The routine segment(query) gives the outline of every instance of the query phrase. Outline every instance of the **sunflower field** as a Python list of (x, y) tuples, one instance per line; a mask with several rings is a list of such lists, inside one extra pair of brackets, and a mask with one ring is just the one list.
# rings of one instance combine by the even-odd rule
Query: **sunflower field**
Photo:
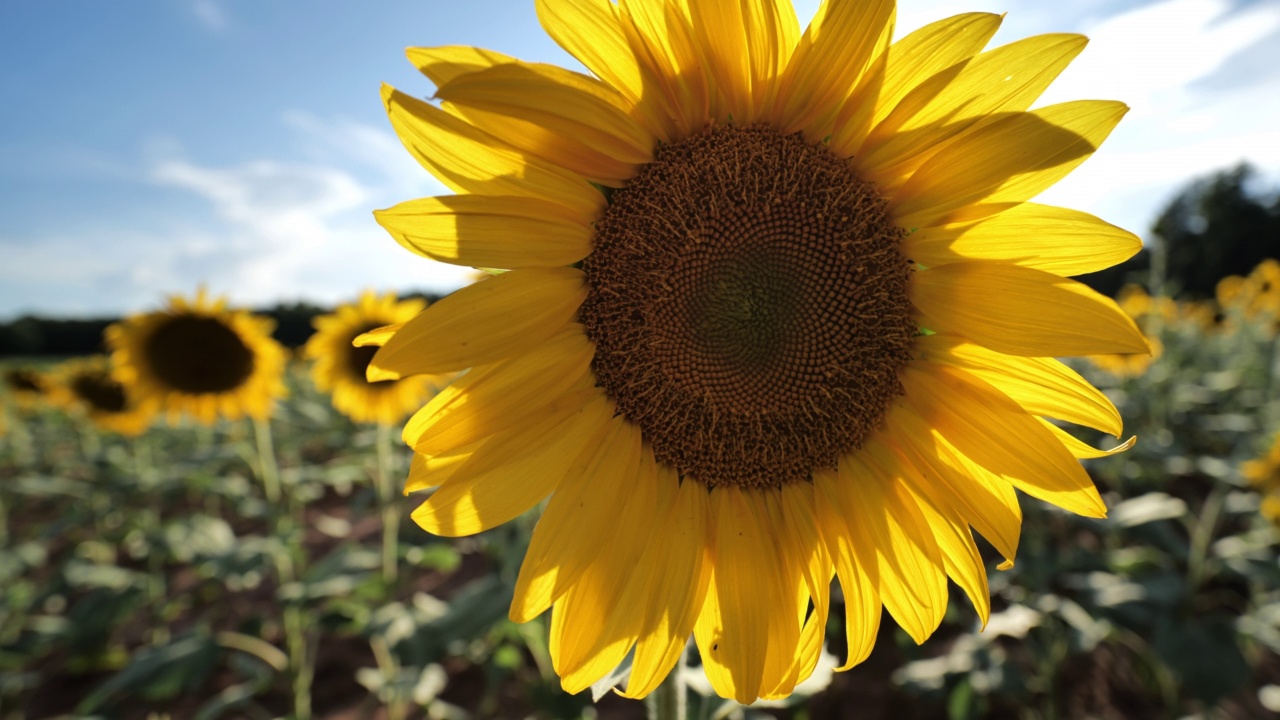
[[(1094, 155), (1131, 110), (1123, 99), (1041, 100), (1089, 41), (1083, 34), (1051, 32), (993, 45), (1007, 14), (964, 12), (900, 34), (894, 0), (822, 1), (803, 30), (790, 0), (534, 0), (537, 20), (572, 68), (455, 43), (408, 49), (413, 78), (379, 93), (392, 131), (437, 196), (399, 198), (371, 219), (420, 263), (450, 263), (465, 286), (431, 300), (373, 291), (312, 317), (305, 338), (205, 287), (101, 325), (89, 357), (7, 357), (0, 366), (0, 718), (388, 720), (506, 718), (1021, 720), (1274, 717), (1280, 713), (1280, 256), (1280, 196), (1234, 201), (1218, 189), (1257, 190), (1244, 167), (1157, 219), (1151, 241), (1081, 209), (1041, 203), (1040, 196)], [(243, 207), (244, 193), (173, 161), (152, 175)], [(290, 214), (278, 228), (314, 228)], [(204, 21), (227, 24), (207, 2)]]
[[(516, 625), (506, 615), (533, 521), (529, 515), (474, 537), (449, 540), (400, 524), (386, 564), (385, 512), (405, 516), (413, 506), (380, 490), (379, 478), (406, 476), (410, 453), (390, 438), (389, 426), (355, 422), (334, 409), (300, 356), (287, 365), (287, 399), (276, 403), (268, 425), (278, 468), (264, 466), (252, 420), (158, 423), (141, 433), (100, 421), (67, 396), (68, 377), (92, 362), (6, 362), (6, 412), (0, 446), (0, 698), (1, 718), (319, 718), (645, 717), (645, 705), (608, 692), (626, 666), (585, 693), (566, 695), (551, 667), (544, 618)], [(1040, 503), (1024, 502), (1024, 530), (1016, 565), (1000, 571), (998, 555), (985, 547), (993, 607), (985, 630), (957, 588), (942, 626), (922, 647), (888, 621), (869, 660), (845, 673), (831, 672), (841, 656), (843, 613), (832, 607), (828, 644), (816, 672), (789, 699), (745, 706), (716, 697), (691, 657), (689, 718), (1071, 718), (1264, 717), (1280, 708), (1280, 440), (1272, 440), (1280, 419), (1275, 262), (1220, 284), (1220, 302), (1182, 303), (1126, 287), (1119, 302), (1159, 344), (1155, 359), (1106, 356), (1079, 361), (1076, 367), (1114, 400), (1137, 443), (1125, 453), (1086, 462), (1110, 509), (1106, 520), (1083, 519)], [(263, 473), (278, 473), (280, 500), (269, 503)], [(371, 326), (351, 311), (345, 317), (352, 335)]]

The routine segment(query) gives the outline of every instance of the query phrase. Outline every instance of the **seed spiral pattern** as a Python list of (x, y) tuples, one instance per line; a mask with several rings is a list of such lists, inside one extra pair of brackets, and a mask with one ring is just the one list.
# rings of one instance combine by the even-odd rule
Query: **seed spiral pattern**
[(614, 398), (620, 413), (639, 426), (659, 460), (708, 485), (774, 486), (809, 479), (816, 468), (834, 467), (839, 456), (857, 448), (880, 423), (890, 400), (902, 392), (898, 377), (917, 331), (906, 294), (912, 266), (900, 250), (902, 231), (890, 223), (882, 196), (822, 144), (810, 144), (799, 134), (784, 136), (765, 124), (719, 126), (657, 150), (655, 157), (627, 186), (614, 192), (596, 227), (595, 249), (584, 263), (590, 291), (579, 316), (596, 348), (594, 367), (600, 385)]

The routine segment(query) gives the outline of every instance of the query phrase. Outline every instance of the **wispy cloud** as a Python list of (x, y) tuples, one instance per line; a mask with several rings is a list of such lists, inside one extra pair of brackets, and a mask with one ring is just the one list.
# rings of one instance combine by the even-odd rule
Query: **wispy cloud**
[[(467, 282), (470, 271), (411, 256), (375, 224), (370, 211), (416, 197), (448, 192), (410, 159), (389, 131), (356, 122), (291, 111), (281, 120), (293, 133), (301, 161), (262, 159), (225, 166), (198, 162), (173, 140), (151, 142), (142, 169), (134, 171), (132, 181), (152, 188), (147, 218), (111, 222), (108, 231), (86, 231), (83, 217), (50, 217), (36, 234), (0, 238), (7, 262), (0, 264), (0, 306), (9, 312), (38, 309), (43, 312), (92, 314), (117, 313), (154, 305), (167, 293), (192, 291), (200, 282), (238, 303), (256, 305), (294, 299), (330, 303), (355, 297), (363, 288), (448, 291)], [(162, 198), (182, 199), (183, 210), (165, 208)], [(37, 282), (31, 269), (41, 268)]]
[(1041, 104), (1083, 98), (1116, 98), (1129, 104), (1132, 110), (1101, 150), (1080, 169), (1039, 198), (1044, 201), (1082, 207), (1142, 234), (1162, 207), (1189, 179), (1245, 160), (1269, 169), (1280, 168), (1280, 83), (1275, 76), (1229, 86), (1204, 82), (1246, 48), (1280, 30), (1280, 6), (1262, 3), (1241, 8), (1228, 0), (1168, 0), (1110, 18), (1086, 30), (1091, 44), (1042, 98)]
[(177, 156), (159, 162), (151, 170), (155, 183), (188, 191), (207, 201), (221, 224), (224, 257), (233, 260), (206, 281), (234, 289), (235, 298), (244, 302), (269, 302), (284, 298), (301, 298), (329, 302), (352, 296), (363, 287), (447, 290), (464, 283), (469, 271), (410, 257), (373, 222), (371, 210), (419, 195), (444, 191), (419, 168), (411, 174), (398, 158), (405, 152), (387, 131), (346, 120), (327, 120), (300, 113), (288, 113), (285, 122), (299, 132), (299, 141), (316, 163), (289, 163), (265, 160), (224, 168), (206, 167)]

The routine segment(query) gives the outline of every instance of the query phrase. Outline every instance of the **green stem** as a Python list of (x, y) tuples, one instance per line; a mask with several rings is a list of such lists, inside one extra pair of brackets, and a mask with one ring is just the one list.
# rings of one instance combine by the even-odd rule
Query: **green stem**
[(259, 463), (259, 468), (267, 501), (273, 506), (273, 513), (280, 500), (281, 496), (280, 477), (275, 455), (272, 435), (269, 419), (261, 418), (253, 418)]
[[(294, 583), (301, 575), (301, 567), (306, 561), (305, 550), (301, 543), (301, 518), (292, 517), (291, 512), (294, 508), (281, 508), (282, 489), (269, 418), (254, 418), (254, 425), (260, 472), (268, 505), (268, 514), (272, 519), (276, 534), (283, 537), (285, 545), (284, 561), (279, 569), (281, 587)], [(293, 720), (310, 720), (312, 713), (311, 693), (314, 674), (314, 662), (303, 599), (289, 599), (283, 611), (284, 632), (294, 701)]]
[(395, 582), (398, 576), (398, 539), (400, 518), (398, 497), (396, 497), (392, 473), (392, 428), (385, 424), (379, 424), (377, 431), (377, 491), (383, 519), (382, 552), (382, 573), (384, 581), (389, 584)]
[(646, 700), (647, 713), (649, 720), (684, 720), (687, 716), (687, 702), (685, 680), (685, 659), (687, 650), (681, 652), (674, 668)]
[(295, 602), (289, 604), (284, 611), (285, 628), (290, 667), (292, 671), (292, 680), (294, 699), (294, 720), (310, 720), (312, 715), (311, 692), (314, 669), (305, 624), (303, 608)]
[(1210, 546), (1217, 528), (1220, 514), (1224, 504), (1228, 486), (1224, 483), (1217, 483), (1205, 503), (1192, 531), (1188, 562), (1188, 585), (1192, 594), (1199, 587), (1204, 575), (1204, 567)]
[(215, 634), (214, 640), (221, 647), (238, 650), (254, 656), (260, 659), (278, 672), (283, 672), (287, 670), (289, 661), (286, 655), (273, 645), (259, 638), (232, 631), (222, 631)]

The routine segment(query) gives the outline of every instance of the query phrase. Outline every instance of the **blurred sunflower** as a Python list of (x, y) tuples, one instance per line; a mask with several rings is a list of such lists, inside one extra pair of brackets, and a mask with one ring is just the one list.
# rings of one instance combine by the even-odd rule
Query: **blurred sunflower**
[(1248, 276), (1229, 276), (1220, 280), (1216, 288), (1216, 297), (1219, 304), (1225, 312), (1238, 314), (1247, 320), (1256, 320), (1264, 316), (1273, 319), (1280, 319), (1280, 261), (1273, 259), (1266, 259), (1253, 269)]
[(373, 329), (406, 322), (423, 310), (427, 304), (420, 300), (398, 301), (393, 292), (379, 296), (372, 292), (365, 292), (356, 303), (338, 306), (333, 314), (316, 317), (313, 322), (316, 332), (304, 346), (304, 356), (315, 360), (311, 375), (320, 391), (332, 393), (333, 406), (355, 421), (388, 424), (397, 423), (429, 397), (434, 385), (442, 381), (432, 376), (420, 376), (395, 380), (367, 380), (367, 369), (377, 347), (354, 347), (354, 339)]
[(822, 647), (833, 574), (843, 587), (850, 666), (868, 657), (884, 607), (918, 643), (937, 628), (947, 605), (947, 577), (966, 590), (984, 621), (990, 611), (986, 575), (970, 526), (1013, 561), (1022, 520), (1014, 488), (1086, 516), (1104, 516), (1104, 503), (1076, 458), (1103, 455), (1042, 418), (1051, 417), (1120, 434), (1120, 417), (1106, 397), (1052, 357), (1148, 351), (1139, 329), (1114, 302), (1063, 276), (1100, 271), (1139, 250), (1138, 238), (1085, 213), (1026, 202), (1092, 155), (1127, 110), (1118, 102), (1080, 101), (1027, 110), (1087, 41), (1078, 35), (1041, 35), (983, 52), (1002, 17), (978, 12), (944, 19), (893, 42), (894, 2), (824, 2), (803, 34), (787, 0), (537, 0), (541, 24), (596, 77), (467, 47), (412, 49), (408, 56), (437, 86), (438, 107), (388, 87), (383, 94), (392, 125), (412, 155), (458, 195), (412, 200), (376, 215), (401, 244), (431, 259), (508, 271), (453, 293), (398, 329), (365, 338), (383, 344), (372, 365), (390, 377), (471, 369), (409, 420), (403, 437), (417, 452), (406, 489), (438, 488), (413, 515), (426, 530), (446, 536), (476, 533), (516, 517), (550, 495), (519, 574), (510, 617), (525, 622), (552, 607), (550, 650), (565, 689), (580, 692), (635, 650), (626, 696), (643, 697), (675, 666), (691, 631), (715, 691), (743, 702), (784, 696), (812, 672)]
[(59, 402), (68, 412), (83, 413), (98, 427), (128, 436), (136, 436), (148, 429), (156, 413), (154, 401), (142, 403), (119, 382), (113, 378), (108, 358), (100, 356), (67, 361), (55, 369), (53, 377)]
[(49, 379), (45, 373), (30, 367), (16, 367), (6, 369), (3, 374), (4, 387), (16, 406), (21, 409), (30, 409), (47, 400), (50, 388)]
[(1261, 514), (1272, 522), (1280, 523), (1280, 433), (1277, 432), (1268, 451), (1256, 459), (1242, 463), (1241, 474), (1262, 495)]
[(282, 378), (286, 355), (284, 350), (271, 336), (275, 321), (238, 310), (228, 310), (225, 299), (210, 300), (202, 288), (192, 302), (174, 295), (164, 310), (132, 316), (106, 329), (106, 337), (115, 367), (115, 377), (142, 402), (155, 402), (173, 420), (184, 413), (207, 425), (221, 416), (232, 420), (245, 415), (260, 420), (270, 416), (275, 400), (287, 394)]
[[(1142, 286), (1130, 284), (1123, 287), (1117, 295), (1117, 302), (1120, 308), (1146, 332), (1156, 323), (1163, 325), (1178, 319), (1178, 305), (1169, 297), (1152, 298)], [(1133, 353), (1095, 355), (1087, 358), (1093, 365), (1119, 378), (1136, 377), (1146, 372), (1154, 361), (1162, 355), (1163, 345), (1155, 334), (1147, 336), (1149, 351)]]

